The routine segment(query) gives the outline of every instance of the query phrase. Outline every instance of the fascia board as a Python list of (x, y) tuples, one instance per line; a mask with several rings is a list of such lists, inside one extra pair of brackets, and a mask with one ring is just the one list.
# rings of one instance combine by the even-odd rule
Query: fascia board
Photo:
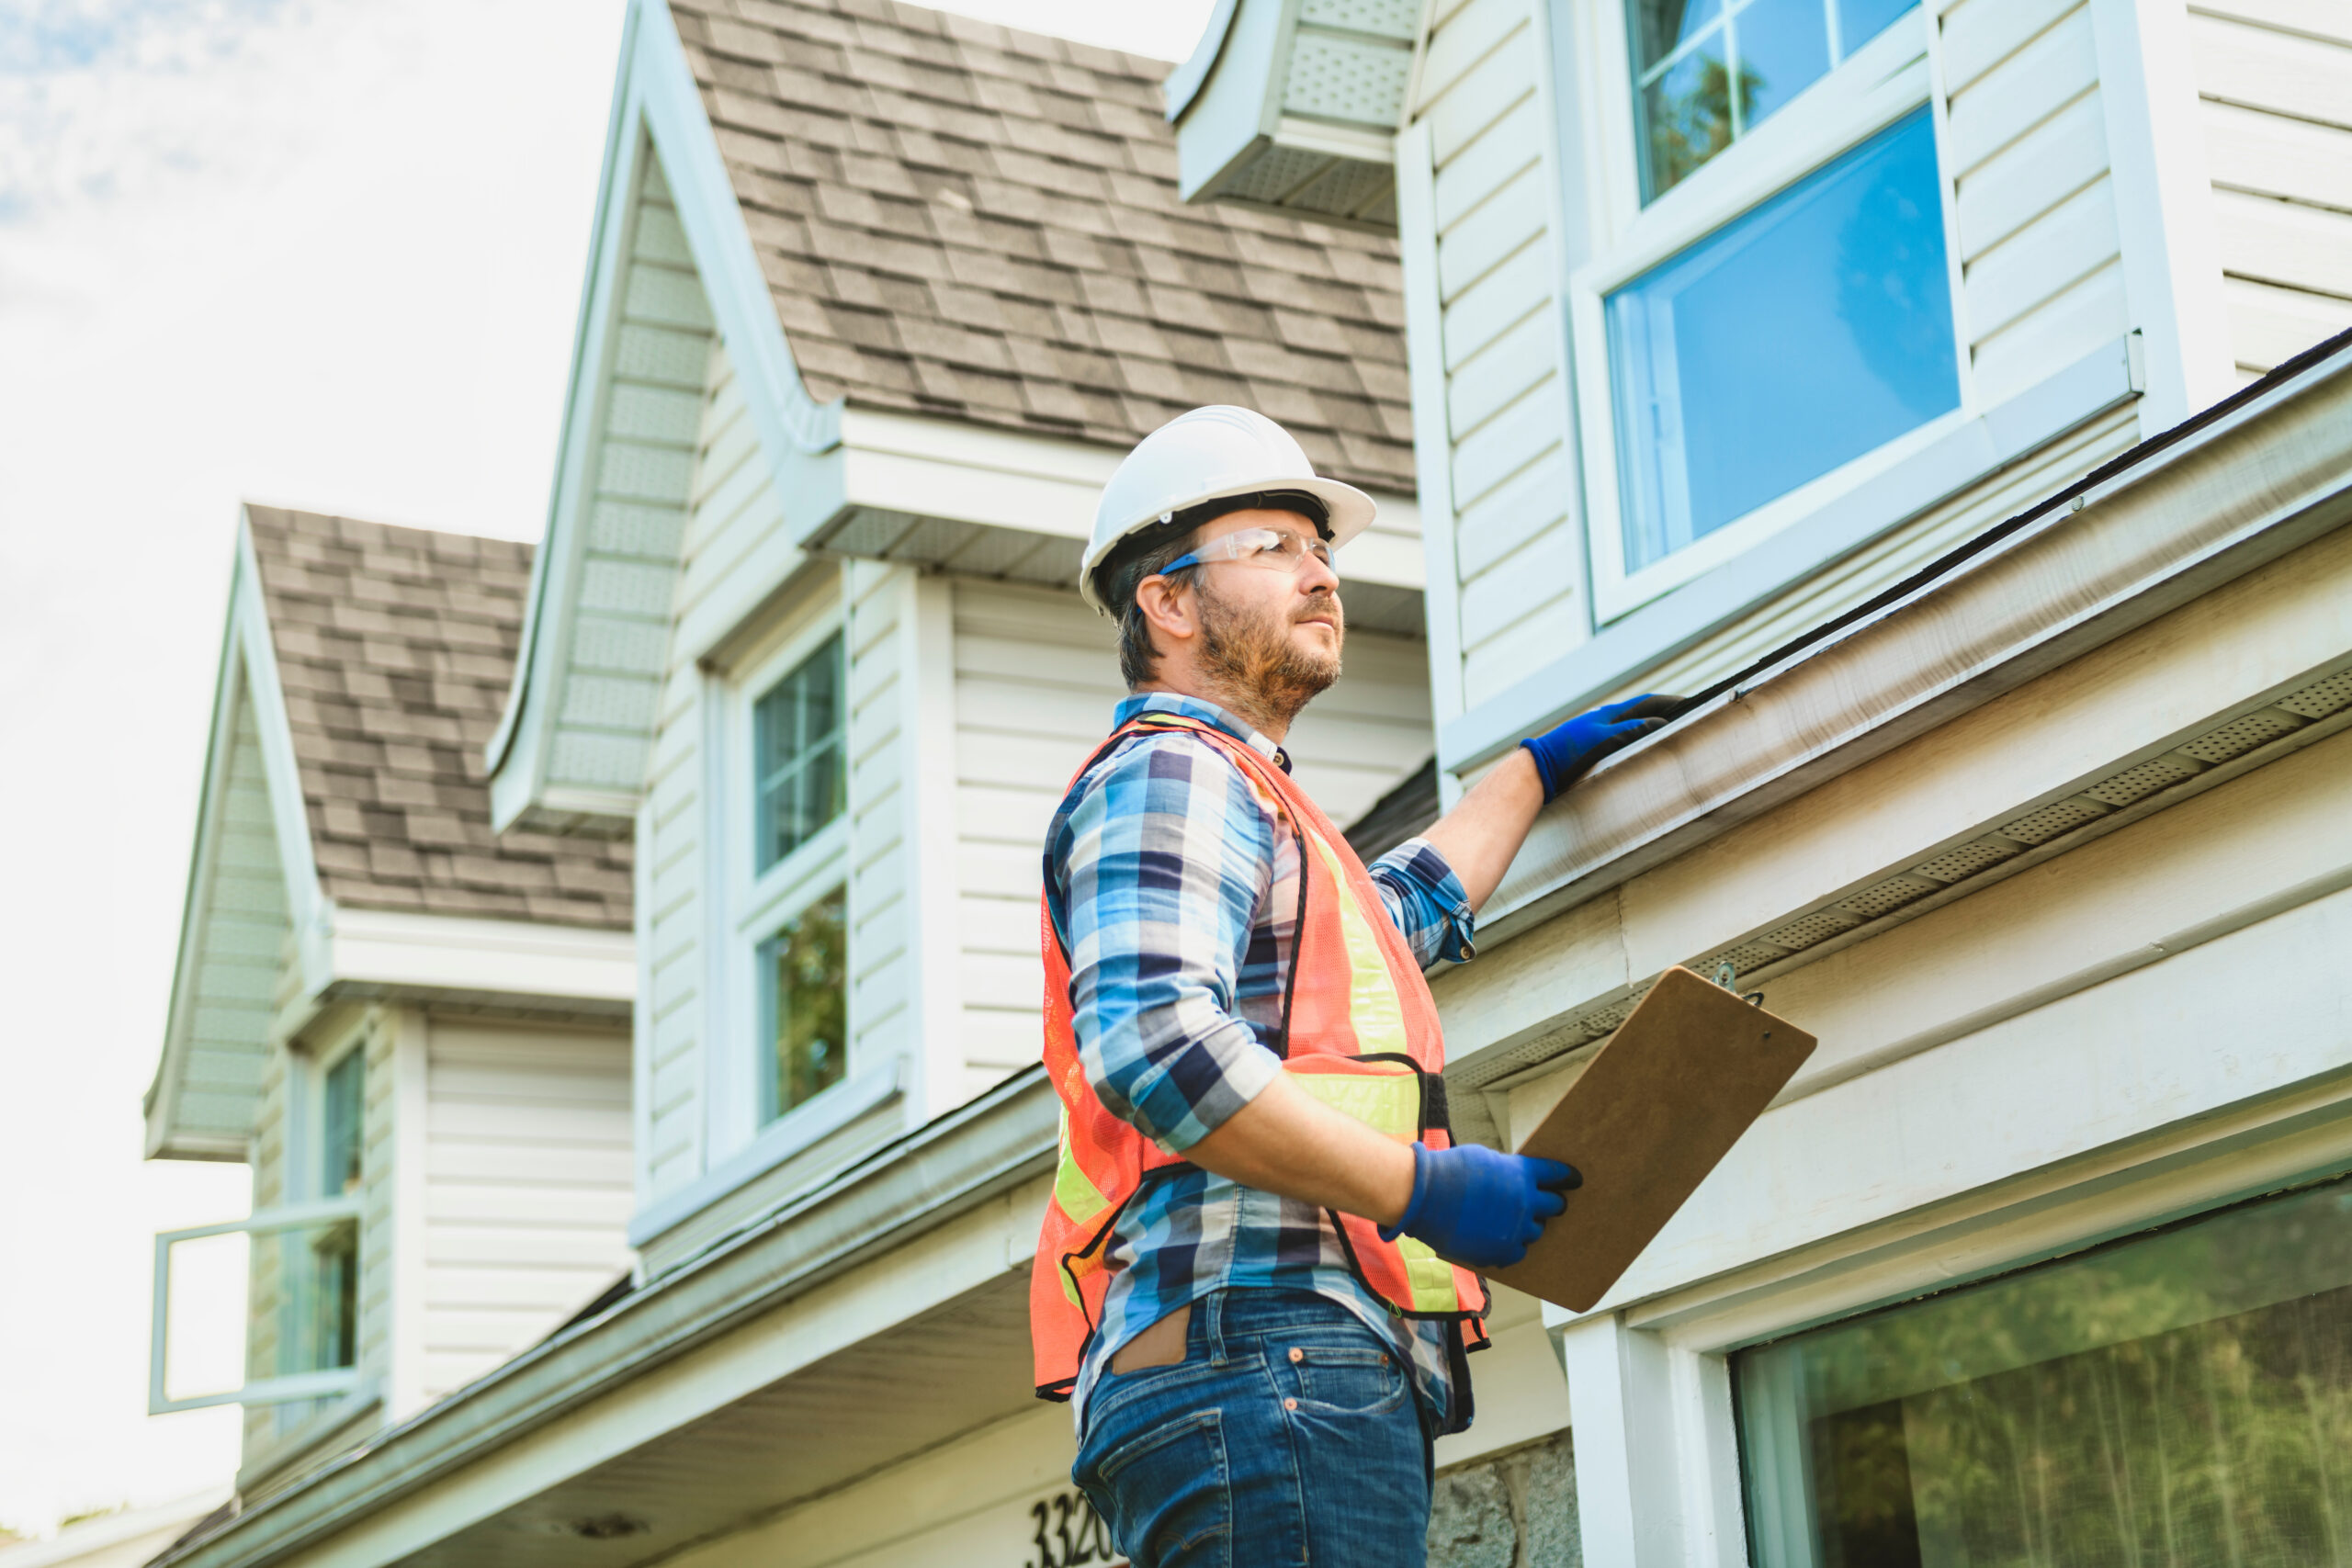
[(568, 603), (568, 595), (551, 593), (553, 547), (577, 532), (562, 525), (578, 494), (577, 470), (585, 462), (586, 433), (593, 427), (596, 389), (603, 379), (614, 285), (616, 237), (626, 231), (628, 196), (632, 190), (638, 119), (629, 110), (628, 83), (639, 23), (638, 7), (627, 11), (589, 246), (590, 265), (578, 308), (558, 451), (558, 468), (540, 547), (535, 551), (514, 683), (505, 711), (486, 750), (485, 763), (492, 783), (493, 828), (502, 831), (527, 804), (534, 763), (521, 770), (525, 781), (518, 799), (509, 786), (508, 757), (537, 687), (550, 675), (548, 649), (567, 640), (547, 635), (545, 624), (551, 606)]
[(1504, 940), (1730, 829), (2352, 520), (2352, 346), (2141, 461), (2082, 491), (2080, 507), (2052, 509), (1996, 547), (1823, 647), (1808, 649), (1602, 765), (1563, 805), (1544, 812), (1481, 921), (1481, 946)]
[(321, 892), (297, 753), (293, 742), (248, 518), (240, 511), (238, 592), (232, 609), (246, 672), (246, 696), (254, 707), (291, 923), (296, 936), (306, 989), (316, 991), (325, 983), (322, 946), (329, 904)]
[(234, 745), (235, 710), (243, 683), (238, 649), (236, 604), (244, 588), (245, 556), (240, 548), (232, 566), (229, 613), (223, 620), (210, 726), (199, 791), (196, 838), (192, 847), (163, 1045), (153, 1077), (141, 1102), (146, 1130), (143, 1158), (187, 1157), (180, 1152), (187, 1140), (171, 1137), (170, 1127), (177, 1104), (178, 1072), (187, 1048), (198, 945), (198, 902), (202, 890), (209, 884), (225, 800), (226, 781)]
[[(481, 1498), (480, 1473), (519, 1439), (652, 1373), (672, 1360), (960, 1217), (1052, 1168), (1058, 1104), (1041, 1069), (1030, 1069), (843, 1171), (783, 1210), (647, 1284), (604, 1313), (533, 1347), (469, 1386), (249, 1507), (218, 1531), (159, 1555), (150, 1568), (247, 1568), (281, 1561), (339, 1534), (365, 1530), (371, 1517), (464, 1469), (476, 1508), (402, 1510), (377, 1561), (403, 1559), (499, 1506)], [(595, 1461), (575, 1444), (540, 1447), (539, 1472), (517, 1483), (534, 1495)], [(703, 1392), (704, 1406), (749, 1394), (795, 1369), (767, 1361), (739, 1389)], [(631, 1439), (640, 1445), (660, 1434), (640, 1425)]]
[[(1101, 490), (1126, 454), (1115, 447), (1006, 431), (960, 422), (850, 407), (841, 418), (843, 499), (847, 505), (1085, 541), (1090, 538)], [(1388, 491), (1374, 494), (1385, 526), (1350, 545), (1342, 560), (1346, 579), (1420, 591), (1425, 573), (1419, 543), (1420, 512), (1416, 499)], [(802, 514), (801, 540), (814, 543), (831, 519), (813, 511)]]
[(628, 932), (533, 922), (429, 915), (336, 905), (330, 937), (331, 986), (398, 994), (466, 992), (610, 1007), (629, 1005), (636, 995), (635, 938)]
[[(840, 510), (840, 402), (818, 403), (800, 378), (673, 21), (662, 0), (631, 0), (600, 190), (548, 531), (537, 554), (515, 687), (489, 752), (494, 828), (508, 827), (547, 790), (545, 730), (560, 704), (584, 542), (579, 516), (590, 487), (589, 464), (597, 443), (621, 272), (645, 147), (659, 160), (719, 336), (728, 348), (757, 437), (779, 491), (820, 516)], [(741, 562), (739, 578), (787, 577), (799, 562)], [(714, 637), (700, 626), (707, 614), (681, 630), (682, 640)]]

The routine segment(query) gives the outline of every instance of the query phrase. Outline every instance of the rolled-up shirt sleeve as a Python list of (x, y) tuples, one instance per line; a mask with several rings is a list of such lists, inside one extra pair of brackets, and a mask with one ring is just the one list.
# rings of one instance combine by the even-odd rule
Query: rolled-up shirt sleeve
[(1235, 1011), (1237, 981), (1247, 955), (1253, 920), (1271, 877), (1272, 829), (1231, 762), (1189, 737), (1159, 736), (1129, 745), (1097, 768), (1070, 813), (1054, 868), (1066, 913), (1075, 1036), (1088, 1081), (1105, 1107), (1171, 1153), (1187, 1149), (1256, 1097), (1280, 1070), (1278, 1060)]
[(1367, 869), (1390, 917), (1424, 967), (1442, 960), (1462, 963), (1474, 956), (1475, 917), (1463, 886), (1444, 855), (1425, 839), (1414, 838), (1385, 852)]

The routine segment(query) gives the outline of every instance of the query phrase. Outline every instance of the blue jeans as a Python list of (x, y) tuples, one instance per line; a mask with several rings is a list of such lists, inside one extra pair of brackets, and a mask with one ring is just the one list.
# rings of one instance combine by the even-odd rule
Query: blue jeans
[(1136, 1568), (1423, 1568), (1431, 1497), (1431, 1443), (1407, 1372), (1385, 1344), (1340, 1303), (1301, 1292), (1233, 1289), (1194, 1302), (1182, 1361), (1116, 1374), (1106, 1370), (1091, 1393), (1074, 1477)]

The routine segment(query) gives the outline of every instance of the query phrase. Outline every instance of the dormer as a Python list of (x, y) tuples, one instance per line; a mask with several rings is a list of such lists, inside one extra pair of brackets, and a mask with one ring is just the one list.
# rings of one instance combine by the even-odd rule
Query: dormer
[[(2345, 28), (2327, 39), (2262, 7), (1806, 0), (1768, 6), (1651, 0), (1435, 0), (1399, 39), (1411, 67), (1358, 73), (1357, 118), (1384, 110), (1410, 341), (1439, 773), (1447, 801), (1523, 737), (1608, 698), (1649, 690), (1722, 695), (1787, 639), (1872, 605), (1941, 556), (2344, 328), (2352, 224), (2328, 184), (2343, 162)], [(1305, 152), (1295, 96), (1342, 33), (1360, 52), (1387, 34), (1380, 6), (1233, 0), (1170, 85), (1184, 190), (1199, 202), (1262, 201), (1236, 184)], [(1555, 813), (1484, 919), (1498, 937), (1555, 890), (1575, 852)]]
[[(179, 956), (161, 1064), (146, 1101), (149, 1156), (239, 1161), (253, 1168), (252, 1213), (158, 1237), (152, 1412), (237, 1403), (246, 1411), (239, 1493), (246, 1502), (460, 1387), (528, 1345), (626, 1276), (631, 1101), (627, 1040), (637, 981), (628, 844), (492, 830), (480, 756), (513, 670), (530, 547), (249, 504), (243, 512)], [(243, 1289), (243, 1368), (174, 1334), (175, 1278), (194, 1288)]]
[(1346, 551), (1350, 673), (1294, 737), (1302, 772), (1340, 821), (1367, 810), (1430, 757), (1421, 559), (1394, 244), (1377, 236), (1181, 202), (1156, 62), (1080, 46), (1050, 69), (956, 17), (844, 25), (831, 6), (783, 6), (752, 21), (639, 0), (631, 13), (552, 508), (514, 686), (487, 755), (496, 821), (582, 839), (631, 837), (646, 880), (639, 914), (646, 987), (635, 1040), (644, 1109), (632, 1236), (657, 1275), (1035, 1060), (1042, 976), (1035, 943), (1040, 840), (1055, 797), (1121, 696), (1111, 629), (1073, 592), (1098, 490), (1129, 445), (1187, 407), (1240, 401), (1283, 420), (1319, 467), (1375, 494), (1381, 521)]

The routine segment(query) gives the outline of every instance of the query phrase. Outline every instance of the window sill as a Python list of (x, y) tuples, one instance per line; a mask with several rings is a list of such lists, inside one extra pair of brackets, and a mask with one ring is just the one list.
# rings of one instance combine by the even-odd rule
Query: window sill
[(1440, 771), (1456, 773), (1498, 754), (1517, 741), (1585, 708), (1789, 588), (2139, 394), (2141, 384), (2134, 341), (2127, 335), (1999, 406), (1965, 422), (1917, 453), (1823, 505), (1747, 551), (1602, 628), (1591, 639), (1439, 729)]
[(630, 1222), (627, 1240), (636, 1249), (749, 1182), (799, 1155), (899, 1096), (903, 1089), (903, 1059), (894, 1057), (849, 1077), (768, 1124), (752, 1141), (686, 1187), (641, 1208)]

